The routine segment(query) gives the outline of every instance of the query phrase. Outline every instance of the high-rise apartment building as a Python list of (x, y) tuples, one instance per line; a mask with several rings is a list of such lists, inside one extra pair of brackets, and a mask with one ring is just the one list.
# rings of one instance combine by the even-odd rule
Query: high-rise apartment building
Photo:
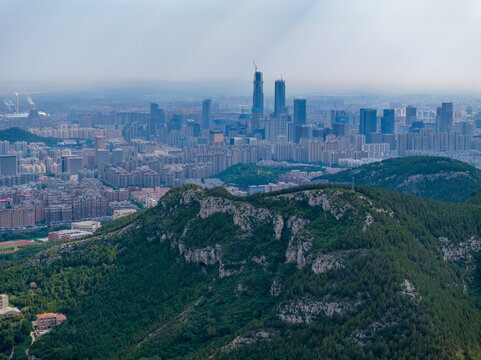
[(269, 119), (268, 134), (268, 139), (273, 143), (278, 142), (280, 135), (287, 138), (288, 134), (288, 114), (280, 114), (277, 116)]
[(97, 135), (99, 136), (95, 136), (94, 141), (95, 150), (105, 150), (106, 148), (106, 137), (101, 135)]

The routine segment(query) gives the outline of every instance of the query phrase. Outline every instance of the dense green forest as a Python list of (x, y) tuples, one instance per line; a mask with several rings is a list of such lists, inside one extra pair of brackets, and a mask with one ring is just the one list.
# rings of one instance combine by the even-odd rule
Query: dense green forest
[(390, 159), (343, 171), (336, 174), (323, 176), (322, 179), (326, 179), (333, 183), (351, 183), (353, 177), (356, 184), (378, 187), (427, 198), (453, 202), (465, 202), (472, 192), (481, 185), (481, 171), (472, 166), (460, 161), (442, 157), (415, 156)]
[[(380, 189), (358, 186), (355, 193), (347, 187), (332, 185), (307, 186), (247, 197), (234, 197), (221, 188), (206, 190), (188, 185), (172, 189), (157, 206), (107, 224), (88, 239), (50, 246), (34, 256), (0, 268), (0, 292), (9, 294), (11, 303), (22, 309), (26, 319), (33, 320), (38, 312), (62, 312), (69, 319), (32, 345), (29, 352), (42, 359), (287, 359), (373, 359), (452, 358), (481, 359), (480, 275), (477, 266), (478, 252), (481, 248), (481, 207), (476, 205), (448, 203), (420, 198)], [(9, 342), (1, 349), (9, 355)]]
[(474, 204), (481, 205), (481, 186), (473, 190), (466, 202), (470, 204)]
[(221, 179), (224, 183), (245, 188), (251, 185), (262, 185), (277, 181), (278, 177), (284, 172), (281, 169), (268, 167), (262, 167), (255, 164), (238, 164), (228, 168), (216, 176)]
[(42, 142), (50, 146), (54, 146), (57, 144), (57, 140), (53, 138), (46, 138), (33, 134), (29, 132), (16, 127), (12, 127), (4, 130), (0, 130), (0, 140), (6, 140), (12, 142), (21, 141), (25, 141), (29, 143), (34, 142)]
[(221, 179), (226, 184), (237, 186), (244, 189), (251, 185), (264, 185), (270, 183), (276, 183), (280, 175), (292, 170), (311, 171), (317, 171), (321, 170), (321, 166), (304, 166), (300, 165), (296, 166), (282, 167), (261, 166), (254, 164), (235, 164), (214, 177)]

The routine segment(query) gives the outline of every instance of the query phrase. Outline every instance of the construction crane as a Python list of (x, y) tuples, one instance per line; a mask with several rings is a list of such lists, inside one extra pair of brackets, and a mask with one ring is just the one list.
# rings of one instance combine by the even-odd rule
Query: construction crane
[(255, 72), (257, 72), (257, 66), (254, 59), (252, 60), (255, 68)]

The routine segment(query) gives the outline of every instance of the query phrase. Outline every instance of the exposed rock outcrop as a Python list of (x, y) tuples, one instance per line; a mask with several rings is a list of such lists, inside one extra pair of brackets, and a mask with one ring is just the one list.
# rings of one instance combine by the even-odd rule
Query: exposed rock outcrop
[(241, 336), (237, 336), (232, 342), (225, 346), (220, 349), (224, 352), (229, 352), (233, 350), (237, 349), (241, 347), (253, 344), (259, 341), (270, 341), (273, 336), (278, 336), (278, 333), (273, 333), (265, 331), (259, 331), (254, 333), (248, 334)]
[(278, 280), (274, 280), (271, 286), (270, 291), (270, 295), (274, 297), (278, 297), (281, 294), (282, 290), (282, 285), (280, 281)]
[(439, 241), (440, 247), (443, 253), (443, 257), (445, 261), (452, 262), (460, 261), (461, 260), (465, 260), (468, 255), (472, 252), (477, 252), (481, 251), (481, 238), (473, 236), (471, 238), (463, 242), (456, 244), (452, 242), (446, 237), (439, 237)]
[(320, 274), (329, 270), (334, 269), (343, 268), (345, 265), (345, 260), (340, 256), (336, 256), (332, 254), (324, 254), (317, 256), (312, 265), (312, 271), (317, 274)]
[(312, 262), (312, 257), (309, 253), (312, 247), (313, 241), (312, 235), (304, 233), (299, 233), (291, 237), (285, 256), (286, 258), (286, 263), (296, 263), (297, 268), (300, 269), (306, 265)]
[(404, 295), (409, 296), (414, 298), (418, 295), (416, 290), (414, 286), (409, 280), (405, 279), (401, 285), (402, 287), (402, 291), (400, 292)]
[(336, 301), (327, 296), (320, 301), (309, 298), (305, 298), (281, 304), (278, 308), (277, 315), (281, 320), (291, 324), (310, 324), (320, 316), (332, 317), (335, 314), (342, 315), (354, 311), (365, 302), (359, 295), (357, 301), (341, 300)]
[(220, 263), (222, 248), (220, 244), (216, 244), (214, 247), (210, 246), (203, 248), (186, 248), (182, 242), (179, 242), (177, 246), (180, 254), (184, 256), (186, 262), (192, 262), (207, 265), (212, 265), (216, 263)]

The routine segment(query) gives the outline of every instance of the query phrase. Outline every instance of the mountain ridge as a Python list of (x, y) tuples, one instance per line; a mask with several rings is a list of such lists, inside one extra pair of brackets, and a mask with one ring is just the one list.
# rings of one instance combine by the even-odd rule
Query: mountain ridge
[(356, 184), (377, 187), (431, 199), (453, 202), (465, 202), (473, 191), (481, 185), (481, 170), (463, 162), (445, 157), (413, 156), (409, 157), (394, 158), (343, 171), (336, 174), (322, 176), (317, 179), (325, 179), (333, 183), (351, 183), (353, 178)]
[[(32, 307), (31, 311), (64, 311), (69, 320), (34, 344), (30, 352), (43, 359), (97, 358), (101, 359), (172, 358), (311, 358), (320, 357), (347, 358), (409, 358), (413, 356), (431, 358), (480, 357), (480, 313), (475, 292), (476, 272), (464, 272), (473, 267), (479, 248), (481, 227), (478, 223), (481, 208), (473, 205), (443, 203), (359, 185), (354, 193), (347, 187), (332, 185), (307, 186), (247, 197), (234, 197), (221, 188), (205, 190), (189, 185), (173, 189), (160, 201), (158, 206), (104, 226), (90, 239), (57, 245), (35, 257), (2, 272), (0, 287), (13, 292), (12, 301)], [(33, 293), (26, 285), (35, 280), (39, 287)]]

